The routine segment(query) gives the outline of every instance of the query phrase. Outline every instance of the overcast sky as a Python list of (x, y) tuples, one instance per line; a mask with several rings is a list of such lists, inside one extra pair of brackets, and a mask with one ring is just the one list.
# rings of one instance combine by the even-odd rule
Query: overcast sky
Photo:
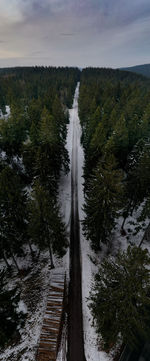
[(128, 66), (145, 63), (150, 63), (150, 0), (0, 0), (0, 67), (23, 65), (36, 65), (77, 66), (81, 67), (90, 66), (98, 66), (115, 67)]

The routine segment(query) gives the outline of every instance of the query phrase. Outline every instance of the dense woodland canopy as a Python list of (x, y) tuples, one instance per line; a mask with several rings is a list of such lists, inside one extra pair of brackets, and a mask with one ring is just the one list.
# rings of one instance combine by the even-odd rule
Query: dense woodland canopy
[[(82, 129), (82, 142), (85, 154), (84, 177), (85, 203), (84, 207), (85, 215), (83, 226), (85, 234), (95, 252), (99, 252), (104, 243), (109, 250), (113, 248), (113, 234), (118, 217), (122, 216), (121, 234), (125, 232), (126, 220), (129, 215), (142, 204), (141, 219), (150, 218), (150, 81), (142, 76), (123, 71), (108, 69), (88, 68), (80, 72), (78, 68), (26, 67), (24, 68), (0, 69), (0, 107), (1, 111), (0, 126), (0, 257), (5, 263), (7, 272), (11, 272), (13, 263), (19, 273), (18, 256), (26, 257), (26, 246), (30, 251), (34, 263), (38, 262), (41, 250), (49, 250), (51, 267), (54, 267), (54, 254), (59, 257), (63, 256), (68, 245), (65, 226), (61, 218), (58, 201), (58, 184), (61, 169), (67, 173), (69, 169), (69, 158), (65, 147), (68, 117), (68, 108), (71, 107), (76, 84), (80, 79), (79, 112)], [(150, 292), (148, 264), (149, 260), (148, 254), (137, 246), (117, 255), (115, 259), (108, 259), (101, 265), (91, 292), (90, 303), (98, 334), (101, 334), (104, 348), (108, 350), (119, 341), (126, 343), (131, 335), (132, 346), (146, 339), (150, 332), (146, 325), (149, 321), (149, 296)], [(0, 277), (0, 311), (3, 315), (3, 322), (0, 326), (0, 343), (2, 347), (14, 333), (18, 324), (23, 324), (23, 315), (15, 313), (20, 294), (18, 289), (9, 291), (4, 288), (5, 273), (1, 272)], [(124, 287), (132, 288), (131, 297), (125, 297), (120, 286), (123, 281)], [(113, 313), (108, 311), (110, 301), (113, 306)], [(10, 114), (6, 115), (6, 105), (10, 106)], [(122, 319), (125, 309), (128, 320)], [(11, 312), (12, 320), (6, 318)], [(135, 317), (139, 317), (140, 322), (135, 322)], [(138, 275), (136, 283), (133, 273)], [(119, 312), (119, 301), (123, 305)], [(133, 259), (137, 260), (133, 268)], [(135, 296), (135, 291), (139, 296), (138, 300)], [(8, 322), (11, 333), (8, 332)], [(132, 313), (134, 317), (128, 317)]]
[(54, 99), (56, 95), (60, 97), (61, 102), (69, 107), (71, 107), (73, 96), (74, 89), (75, 85), (79, 79), (79, 70), (75, 68), (71, 68), (39, 67), (19, 67), (17, 68), (11, 68), (1, 69), (0, 74), (0, 108), (5, 106), (6, 104), (10, 105), (15, 102), (20, 104), (21, 101), (25, 105), (29, 104), (33, 99), (40, 100), (43, 105), (47, 106), (49, 110), (51, 109)]
[(150, 308), (150, 299), (149, 295), (150, 289), (149, 276), (149, 272), (148, 268), (150, 263), (150, 258), (147, 250), (143, 250), (140, 248), (128, 246), (127, 252), (119, 252), (115, 258), (105, 259), (101, 264), (98, 272), (95, 277), (95, 282), (92, 289), (90, 302), (90, 306), (99, 338), (101, 337), (103, 347), (107, 352), (115, 345), (124, 343), (129, 345), (131, 349), (138, 349), (144, 342), (149, 340), (150, 332), (149, 314)]
[[(0, 126), (0, 258), (3, 259), (9, 272), (12, 270), (12, 263), (20, 273), (17, 256), (26, 257), (26, 247), (30, 248), (33, 262), (38, 262), (41, 250), (49, 250), (51, 267), (54, 267), (53, 253), (62, 258), (68, 245), (65, 226), (61, 218), (57, 197), (59, 176), (61, 170), (67, 173), (69, 169), (69, 158), (65, 147), (68, 118), (68, 110), (71, 106), (76, 85), (81, 72), (75, 68), (30, 67), (32, 68), (23, 68), (1, 69), (0, 74), (0, 107), (1, 111)], [(1, 293), (0, 298), (0, 311), (3, 315), (3, 321), (0, 326), (0, 345), (3, 346), (14, 335), (19, 324), (23, 322), (23, 315), (15, 313), (20, 296), (19, 289), (9, 291), (4, 288), (5, 273), (1, 273), (0, 278)], [(10, 115), (6, 116), (6, 105), (10, 106)], [(36, 245), (37, 252), (33, 251), (33, 245)]]
[[(149, 80), (141, 76), (127, 72), (109, 69), (89, 69), (82, 70), (79, 103), (79, 111), (83, 133), (82, 134), (82, 141), (85, 152), (85, 170), (84, 168), (86, 201), (85, 205), (86, 217), (84, 224), (85, 232), (90, 240), (93, 248), (99, 249), (102, 243), (109, 243), (111, 232), (114, 227), (115, 221), (120, 209), (124, 218), (147, 197), (149, 197), (150, 157), (149, 139), (150, 133), (150, 84)], [(99, 233), (99, 223), (101, 223), (102, 228), (106, 228), (106, 232)], [(93, 200), (97, 192), (97, 203)], [(98, 216), (99, 222), (96, 221)], [(94, 189), (97, 190), (95, 194)]]
[[(109, 253), (113, 250), (114, 232), (118, 217), (122, 216), (122, 225), (120, 231), (122, 235), (126, 234), (125, 223), (128, 216), (141, 205), (141, 211), (140, 220), (150, 219), (150, 81), (142, 76), (123, 71), (108, 69), (88, 69), (82, 70), (79, 101), (79, 112), (82, 128), (82, 141), (85, 153), (84, 179), (85, 199), (85, 218), (83, 225), (85, 234), (96, 252), (105, 244)], [(95, 277), (90, 298), (90, 307), (92, 311), (95, 326), (103, 348), (108, 351), (115, 345), (128, 343), (131, 348), (139, 348), (149, 337), (150, 332), (149, 325), (150, 320), (149, 311), (150, 302), (149, 257), (146, 251), (139, 248), (139, 244), (135, 244), (133, 248), (129, 247), (125, 252), (104, 260)]]

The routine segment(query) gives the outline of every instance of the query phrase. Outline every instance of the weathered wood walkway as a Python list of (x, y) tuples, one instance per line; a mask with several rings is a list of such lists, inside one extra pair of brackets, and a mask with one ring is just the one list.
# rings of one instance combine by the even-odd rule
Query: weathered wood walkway
[(37, 356), (36, 361), (56, 361), (58, 351), (59, 341), (61, 331), (62, 323), (62, 319), (64, 303), (65, 283), (65, 277), (64, 273), (56, 270), (54, 270), (52, 276), (48, 295), (46, 311), (43, 322)]

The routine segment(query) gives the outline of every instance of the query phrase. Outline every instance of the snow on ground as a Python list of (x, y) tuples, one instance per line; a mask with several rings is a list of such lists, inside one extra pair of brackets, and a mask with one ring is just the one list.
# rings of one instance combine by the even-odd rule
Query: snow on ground
[(10, 116), (10, 106), (8, 105), (6, 105), (6, 113), (4, 117), (6, 118)]
[[(139, 221), (144, 204), (144, 201), (138, 208), (134, 210), (133, 214), (128, 216), (125, 223), (124, 227), (125, 233), (123, 236), (121, 233), (121, 226), (123, 221), (123, 217), (119, 217), (116, 221), (116, 225), (113, 236), (113, 250), (110, 252), (113, 253), (114, 251), (114, 255), (120, 248), (123, 251), (125, 251), (129, 245), (134, 246), (139, 246), (144, 234), (147, 227), (149, 223), (149, 219), (148, 218), (143, 221)], [(142, 245), (142, 249), (143, 248), (147, 247), (150, 252), (150, 248), (147, 242), (144, 241)]]
[[(17, 259), (20, 269), (26, 269), (31, 268), (27, 276), (21, 278), (20, 279), (15, 270), (13, 277), (9, 280), (7, 280), (7, 289), (11, 289), (18, 285), (21, 287), (21, 299), (18, 306), (19, 310), (27, 311), (27, 318), (25, 323), (25, 327), (20, 330), (21, 336), (20, 340), (15, 344), (8, 347), (2, 352), (0, 354), (0, 361), (34, 361), (42, 327), (42, 323), (46, 305), (48, 289), (48, 286), (50, 282), (53, 271), (50, 270), (49, 255), (48, 253), (41, 253), (40, 259), (37, 264), (33, 264), (30, 255), (26, 255), (26, 259)], [(61, 207), (61, 212), (66, 224), (66, 230), (68, 234), (68, 238), (69, 240), (70, 226), (71, 202), (71, 174), (70, 170), (67, 176), (62, 172), (60, 181), (59, 194), (59, 200)], [(69, 276), (69, 247), (68, 250), (62, 261), (55, 259), (55, 267), (63, 266), (66, 272), (67, 279)], [(72, 139), (73, 125), (71, 122), (68, 126), (67, 144), (66, 146), (68, 150), (70, 159), (71, 159), (72, 147)], [(64, 359), (64, 347), (59, 351), (58, 360)], [(63, 331), (63, 335), (62, 344), (64, 339), (65, 341), (66, 324)], [(3, 151), (0, 158), (5, 159), (6, 155)], [(0, 269), (4, 268), (4, 263), (0, 262)], [(9, 116), (9, 109), (6, 110)], [(30, 192), (31, 190), (26, 189)], [(70, 110), (71, 115), (72, 110)]]
[[(66, 230), (68, 237), (68, 243), (70, 240), (70, 232), (71, 210), (71, 177), (72, 155), (72, 148), (73, 126), (73, 119), (72, 115), (73, 113), (73, 109), (69, 109), (69, 115), (70, 121), (67, 127), (67, 131), (66, 148), (68, 150), (70, 162), (70, 169), (67, 175), (65, 175), (63, 171), (61, 173), (59, 189), (59, 202), (62, 216), (64, 221), (66, 225)], [(62, 333), (62, 336), (61, 343), (57, 358), (57, 361), (64, 361), (67, 353), (67, 318), (66, 318)], [(63, 264), (66, 274), (67, 285), (69, 282), (69, 269), (70, 265), (69, 261), (70, 257), (69, 246), (66, 254), (63, 258)]]
[[(78, 101), (79, 88), (77, 88), (73, 105), (73, 109), (69, 110), (70, 120), (68, 127), (67, 143), (66, 147), (69, 153), (70, 161), (70, 168), (71, 170), (72, 152), (72, 145), (73, 127), (76, 126), (78, 131), (78, 142), (77, 146), (78, 150), (78, 194), (79, 210), (80, 230), (81, 252), (82, 276), (82, 292), (83, 314), (84, 339), (85, 345), (85, 355), (87, 361), (113, 361), (113, 356), (107, 354), (99, 349), (99, 345), (97, 343), (97, 338), (94, 327), (92, 327), (92, 316), (88, 306), (88, 299), (94, 276), (98, 269), (97, 263), (100, 262), (107, 253), (107, 248), (104, 246), (101, 253), (97, 257), (91, 249), (90, 244), (84, 237), (82, 229), (82, 221), (84, 218), (83, 206), (84, 202), (83, 181), (84, 183), (83, 174), (84, 156), (83, 149), (80, 143), (81, 133), (81, 128), (78, 113), (78, 108), (77, 99)], [(140, 216), (141, 208), (140, 206), (133, 214), (133, 216), (128, 217), (125, 224), (126, 235), (122, 236), (120, 233), (121, 225), (123, 220), (121, 216), (117, 221), (117, 223), (112, 238), (113, 246), (109, 253), (116, 253), (120, 249), (125, 250), (129, 244), (139, 244), (143, 236), (145, 228), (149, 224), (147, 219), (144, 226), (143, 222), (139, 223), (136, 219)], [(59, 196), (63, 218), (66, 224), (68, 235), (70, 230), (71, 206), (71, 173), (70, 171), (66, 177), (62, 172), (59, 191)], [(64, 360), (63, 348), (65, 340), (65, 337), (63, 337), (61, 346), (57, 361), (61, 361)], [(66, 270), (69, 278), (69, 249), (64, 259), (64, 266)], [(141, 229), (136, 234), (136, 228), (140, 225)], [(94, 264), (91, 259), (96, 260)]]
[[(91, 250), (90, 244), (84, 237), (82, 229), (82, 221), (84, 218), (83, 206), (84, 202), (83, 181), (84, 183), (83, 174), (84, 156), (83, 149), (80, 143), (81, 133), (81, 128), (78, 113), (78, 104), (77, 104), (79, 89), (78, 89), (74, 98), (73, 109), (69, 110), (70, 117), (70, 121), (68, 128), (67, 142), (66, 147), (69, 153), (70, 161), (70, 168), (71, 170), (72, 152), (72, 145), (73, 127), (76, 126), (78, 131), (78, 142), (77, 146), (78, 150), (78, 192), (79, 212), (80, 230), (81, 252), (82, 276), (82, 292), (83, 314), (84, 339), (85, 345), (85, 355), (87, 361), (109, 361), (113, 360), (113, 353), (109, 355), (99, 349), (99, 345), (97, 343), (97, 338), (94, 327), (92, 327), (92, 316), (88, 306), (88, 299), (94, 276), (98, 269), (98, 264), (106, 255), (108, 251), (107, 247), (103, 247), (101, 254), (97, 255)], [(111, 254), (115, 254), (119, 249), (126, 250), (129, 244), (134, 244), (139, 245), (147, 225), (148, 225), (148, 219), (144, 223), (137, 220), (140, 215), (142, 207), (139, 207), (135, 212), (134, 210), (133, 215), (128, 217), (125, 224), (126, 235), (122, 237), (120, 231), (123, 218), (119, 217), (116, 223), (116, 227), (112, 236), (113, 247), (109, 249)], [(68, 234), (70, 229), (71, 201), (71, 172), (66, 176), (62, 173), (60, 185), (60, 199), (61, 207), (65, 222), (66, 222)], [(65, 267), (69, 270), (69, 250), (64, 260)], [(64, 361), (62, 348), (61, 347), (57, 361)], [(143, 247), (147, 246), (144, 241)], [(139, 225), (141, 229), (137, 232)], [(95, 260), (97, 262), (92, 262), (91, 260)]]
[[(82, 291), (83, 313), (84, 340), (85, 344), (85, 355), (87, 361), (107, 361), (112, 359), (106, 355), (108, 354), (98, 350), (97, 339), (95, 329), (91, 327), (92, 323), (92, 317), (88, 306), (87, 297), (88, 299), (93, 277), (98, 268), (90, 260), (89, 256), (94, 258), (95, 254), (92, 252), (89, 244), (84, 237), (82, 233), (82, 225), (80, 222), (81, 257), (82, 271)], [(66, 147), (69, 153), (70, 163), (70, 169), (71, 170), (72, 155), (72, 147), (73, 127), (76, 126), (77, 128), (78, 140), (77, 139), (78, 157), (78, 190), (79, 212), (79, 217), (80, 221), (83, 220), (84, 214), (82, 209), (84, 201), (83, 186), (83, 172), (84, 156), (82, 147), (80, 143), (81, 129), (79, 120), (78, 115), (78, 104), (79, 84), (74, 99), (73, 108), (69, 110), (70, 120), (68, 127), (67, 140)], [(69, 171), (68, 175), (66, 177), (62, 172), (59, 190), (59, 198), (63, 217), (65, 222), (67, 226), (67, 231), (69, 236), (70, 227), (71, 211), (71, 171)], [(67, 254), (64, 258), (64, 266), (66, 269), (69, 278), (69, 249)], [(56, 361), (60, 361), (64, 360), (63, 350), (63, 346), (62, 344)]]
[(23, 300), (20, 300), (18, 304), (17, 311), (18, 313), (22, 312), (23, 314), (27, 314), (27, 309), (26, 305)]
[[(83, 203), (84, 205), (83, 178), (84, 153), (80, 143), (81, 129), (79, 119), (77, 119), (78, 127), (79, 131), (78, 144), (78, 181), (79, 203), (80, 236), (81, 246), (82, 268), (82, 286), (83, 308), (84, 337), (85, 343), (85, 355), (87, 361), (104, 361), (113, 360), (116, 350), (112, 350), (111, 354), (108, 355), (100, 350), (97, 344), (97, 338), (95, 330), (92, 326), (92, 318), (91, 313), (88, 307), (88, 300), (89, 294), (94, 277), (94, 276), (98, 269), (98, 265), (107, 254), (108, 250), (107, 247), (104, 246), (100, 254), (96, 256), (94, 252), (91, 249), (89, 242), (85, 238), (83, 234), (82, 225), (82, 221), (84, 218)], [(114, 232), (112, 236), (112, 248), (109, 249), (110, 254), (116, 254), (120, 250), (125, 251), (129, 245), (134, 245), (139, 246), (149, 222), (149, 219), (139, 222), (138, 218), (141, 214), (143, 203), (134, 211), (132, 216), (130, 215), (126, 220), (124, 228), (127, 234), (123, 236), (120, 231), (123, 220), (123, 217), (119, 217), (116, 222), (116, 226)], [(150, 245), (145, 240), (142, 245), (142, 248), (146, 248), (150, 251)], [(96, 262), (92, 262), (92, 260)]]
[(17, 168), (21, 170), (20, 171), (24, 173), (25, 175), (25, 167), (24, 166), (22, 157), (17, 156), (13, 156), (12, 160), (14, 164), (14, 166), (15, 164)]
[[(2, 352), (0, 354), (0, 361), (35, 361), (35, 358), (41, 331), (43, 318), (45, 311), (47, 300), (47, 293), (48, 295), (50, 281), (53, 274), (53, 270), (50, 270), (49, 252), (42, 252), (38, 261), (33, 263), (32, 262), (30, 253), (26, 250), (26, 258), (18, 258), (18, 263), (22, 273), (20, 277), (18, 275), (14, 267), (12, 272), (11, 279), (7, 278), (7, 289), (13, 289), (16, 285), (21, 289), (20, 301), (18, 305), (18, 311), (21, 311), (27, 314), (25, 325), (19, 332), (21, 336), (19, 342), (18, 340), (8, 347)], [(54, 260), (56, 268), (62, 266), (62, 262), (55, 258)], [(1, 269), (5, 266), (1, 261), (0, 267)]]
[(7, 113), (3, 114), (0, 108), (0, 118), (4, 118), (7, 119), (9, 117), (10, 113), (10, 106), (8, 105), (6, 105), (6, 112)]
[[(29, 254), (25, 262), (20, 260), (19, 264), (21, 268), (26, 268), (31, 267), (30, 272), (21, 279), (15, 274), (8, 284), (8, 288), (12, 288), (12, 285), (18, 284), (22, 287), (21, 300), (19, 304), (19, 309), (23, 310), (28, 312), (24, 329), (21, 330), (21, 339), (16, 345), (8, 347), (4, 352), (0, 354), (0, 361), (34, 361), (41, 330), (44, 313), (46, 305), (47, 295), (52, 272), (49, 267), (49, 258), (47, 253), (42, 253), (40, 259), (36, 265), (32, 263)], [(83, 313), (84, 338), (85, 344), (85, 355), (87, 361), (107, 361), (112, 360), (112, 357), (99, 350), (95, 330), (92, 326), (92, 317), (88, 305), (88, 299), (94, 275), (99, 267), (93, 263), (91, 259), (101, 260), (108, 250), (104, 248), (102, 254), (96, 258), (84, 236), (83, 235), (81, 222), (84, 218), (83, 206), (84, 202), (83, 185), (83, 172), (84, 156), (82, 147), (80, 143), (81, 129), (78, 114), (78, 106), (77, 102), (79, 89), (77, 87), (76, 95), (74, 100), (73, 109), (69, 110), (70, 118), (70, 122), (68, 125), (68, 130), (66, 147), (69, 153), (70, 161), (70, 168), (71, 170), (72, 150), (72, 141), (74, 122), (75, 121), (78, 132), (78, 191), (79, 211), (80, 229), (81, 251), (82, 275), (82, 291)], [(134, 243), (139, 244), (143, 235), (143, 228), (139, 233), (135, 234), (136, 228), (139, 224), (136, 219), (140, 213), (140, 208), (135, 212), (126, 221), (125, 228), (127, 232), (126, 236), (121, 236), (120, 231), (122, 220), (121, 216), (118, 220), (113, 237), (113, 249), (117, 252), (118, 248), (125, 249), (129, 243)], [(61, 173), (59, 192), (59, 201), (63, 218), (65, 222), (69, 240), (71, 212), (71, 171), (67, 174)], [(66, 323), (63, 330), (62, 341), (57, 361), (61, 361), (65, 359), (64, 353), (66, 349)], [(56, 266), (63, 265), (69, 280), (69, 248), (61, 263), (55, 260)], [(141, 223), (142, 228), (147, 226), (148, 220), (145, 225)], [(1, 262), (0, 269), (3, 265)], [(6, 112), (9, 113), (9, 108)]]
[(76, 106), (76, 120), (77, 124), (76, 124), (78, 131), (78, 146), (77, 144), (78, 152), (78, 193), (79, 211), (80, 231), (81, 253), (82, 275), (82, 292), (83, 314), (84, 340), (85, 344), (85, 356), (87, 361), (104, 361), (111, 360), (106, 353), (103, 352), (98, 349), (97, 341), (97, 337), (95, 331), (95, 330), (92, 326), (92, 318), (91, 313), (88, 307), (88, 303), (87, 299), (89, 296), (89, 294), (94, 275), (97, 270), (97, 268), (93, 263), (90, 258), (95, 256), (91, 250), (89, 243), (83, 235), (82, 228), (82, 224), (81, 222), (84, 218), (83, 206), (84, 202), (83, 185), (83, 174), (84, 156), (82, 147), (80, 143), (81, 134), (81, 130), (80, 123), (78, 115), (78, 106)]
[(0, 154), (0, 159), (3, 161), (7, 160), (7, 156), (5, 151), (1, 151)]

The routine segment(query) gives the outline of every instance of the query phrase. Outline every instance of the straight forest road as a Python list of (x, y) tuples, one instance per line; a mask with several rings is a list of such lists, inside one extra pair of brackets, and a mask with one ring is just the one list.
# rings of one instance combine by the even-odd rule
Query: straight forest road
[(68, 324), (68, 361), (85, 361), (84, 348), (83, 328), (82, 307), (82, 284), (81, 267), (80, 244), (80, 229), (79, 224), (78, 201), (78, 142), (80, 135), (79, 129), (78, 106), (79, 84), (78, 82), (75, 93), (72, 111), (71, 115), (73, 123), (72, 153), (71, 185), (71, 220), (70, 243), (70, 273), (69, 296), (69, 301)]

